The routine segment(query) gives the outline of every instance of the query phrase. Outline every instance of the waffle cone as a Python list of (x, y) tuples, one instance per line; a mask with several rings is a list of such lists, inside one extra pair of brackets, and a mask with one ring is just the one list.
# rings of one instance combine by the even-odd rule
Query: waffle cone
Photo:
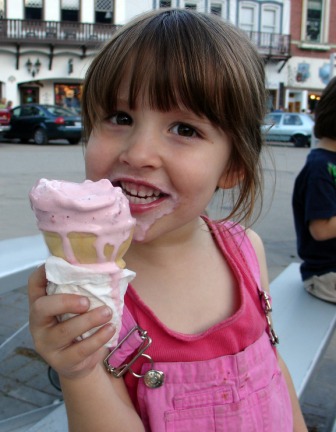
[[(99, 262), (96, 246), (97, 236), (93, 234), (88, 233), (72, 232), (67, 235), (67, 240), (72, 251), (66, 251), (61, 235), (54, 232), (43, 232), (45, 241), (51, 254), (55, 256), (63, 259), (69, 262), (73, 261), (72, 257), (80, 264), (94, 264)], [(125, 268), (126, 264), (122, 257), (123, 257), (130, 245), (132, 238), (132, 232), (128, 239), (122, 243), (115, 257), (115, 261), (119, 268)], [(114, 246), (106, 243), (103, 250), (106, 262), (110, 262), (113, 260)]]
[[(126, 266), (126, 264), (122, 257), (124, 256), (129, 247), (131, 243), (133, 234), (133, 230), (132, 230), (129, 237), (126, 241), (122, 243), (116, 255), (116, 264), (117, 264), (119, 268), (125, 268)], [(106, 248), (107, 246), (111, 246), (109, 245), (108, 245), (104, 247)], [(106, 252), (104, 250), (105, 254), (106, 256)]]
[(57, 233), (53, 232), (48, 232), (42, 231), (43, 235), (48, 248), (51, 254), (57, 257), (62, 258), (66, 261), (66, 257), (64, 251), (63, 244), (61, 236)]

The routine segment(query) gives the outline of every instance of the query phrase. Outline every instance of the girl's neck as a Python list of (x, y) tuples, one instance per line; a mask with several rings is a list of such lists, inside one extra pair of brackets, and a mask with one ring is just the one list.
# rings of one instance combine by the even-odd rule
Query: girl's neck
[(334, 152), (336, 152), (336, 140), (333, 140), (329, 138), (325, 138), (325, 137), (319, 140), (317, 147), (320, 148)]

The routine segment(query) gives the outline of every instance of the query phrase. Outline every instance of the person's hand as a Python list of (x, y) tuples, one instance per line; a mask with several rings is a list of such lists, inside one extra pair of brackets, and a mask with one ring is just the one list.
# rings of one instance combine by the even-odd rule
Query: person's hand
[[(34, 342), (36, 350), (45, 360), (52, 367), (62, 376), (72, 379), (78, 378), (88, 375), (103, 359), (108, 351), (102, 347), (113, 336), (115, 329), (108, 323), (112, 315), (110, 308), (104, 306), (89, 311), (89, 302), (86, 297), (77, 295), (67, 294), (46, 295), (46, 287), (47, 283), (44, 265), (33, 272), (29, 279), (28, 288), (30, 311), (30, 329)], [(75, 341), (76, 337), (98, 326), (102, 326), (95, 334), (79, 342)], [(76, 316), (64, 322), (59, 322), (56, 317), (65, 313), (77, 314)]]

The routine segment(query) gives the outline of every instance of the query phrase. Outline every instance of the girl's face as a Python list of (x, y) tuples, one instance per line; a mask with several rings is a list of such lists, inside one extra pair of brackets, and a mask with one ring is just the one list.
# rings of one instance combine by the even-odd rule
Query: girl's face
[(199, 216), (205, 209), (212, 197), (216, 187), (232, 187), (232, 182), (226, 177), (231, 151), (231, 143), (228, 137), (222, 130), (215, 127), (206, 119), (186, 110), (177, 109), (167, 112), (162, 112), (151, 109), (147, 104), (138, 103), (136, 109), (130, 110), (127, 100), (128, 88), (121, 89), (116, 110), (111, 116), (95, 127), (88, 142), (86, 153), (86, 170), (87, 178), (96, 181), (106, 177), (116, 186), (120, 186), (130, 203), (131, 212), (137, 221), (133, 240), (140, 242), (149, 242), (166, 236), (186, 234), (199, 222)]

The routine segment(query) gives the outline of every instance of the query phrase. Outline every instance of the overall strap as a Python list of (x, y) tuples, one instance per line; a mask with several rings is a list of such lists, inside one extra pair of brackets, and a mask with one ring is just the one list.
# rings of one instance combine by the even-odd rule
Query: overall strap
[(260, 277), (260, 268), (257, 256), (253, 246), (244, 229), (241, 225), (228, 221), (222, 223), (216, 224), (208, 222), (212, 230), (217, 233), (217, 239), (219, 237), (222, 241), (225, 249), (231, 257), (236, 255), (240, 256), (241, 260), (234, 260), (238, 263), (240, 271), (248, 278), (257, 289), (263, 310), (264, 311), (267, 325), (267, 329), (271, 344), (275, 345), (279, 343), (279, 339), (274, 330), (271, 319), (272, 305), (272, 300), (269, 292), (262, 289)]
[(228, 258), (236, 256), (237, 257), (234, 261), (239, 268), (239, 269), (250, 281), (254, 285), (256, 285), (258, 292), (262, 291), (260, 279), (260, 269), (258, 259), (253, 246), (246, 233), (246, 230), (239, 224), (228, 221), (219, 223), (215, 223), (208, 221), (211, 230), (215, 233), (217, 238), (222, 244), (223, 250), (226, 250), (228, 254)]

